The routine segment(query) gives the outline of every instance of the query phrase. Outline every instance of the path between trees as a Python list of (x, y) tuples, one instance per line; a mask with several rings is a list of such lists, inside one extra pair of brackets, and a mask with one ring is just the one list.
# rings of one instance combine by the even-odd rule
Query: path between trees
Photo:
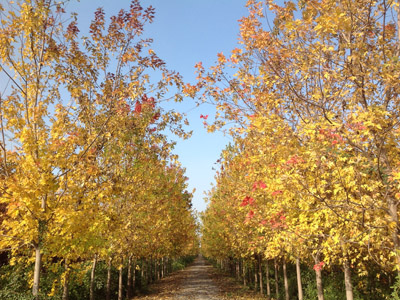
[(211, 300), (234, 299), (259, 299), (259, 297), (246, 288), (244, 288), (233, 279), (221, 273), (217, 270), (200, 255), (190, 266), (185, 269), (175, 273), (170, 276), (151, 286), (151, 292), (149, 295), (132, 298), (135, 300), (139, 299), (154, 300), (158, 299), (185, 300)]
[(193, 299), (197, 300), (218, 299), (219, 290), (217, 286), (210, 276), (211, 272), (212, 266), (206, 262), (202, 256), (198, 256), (192, 265), (184, 270), (183, 271), (185, 274), (185, 278), (181, 285), (181, 290), (175, 295), (175, 299)]

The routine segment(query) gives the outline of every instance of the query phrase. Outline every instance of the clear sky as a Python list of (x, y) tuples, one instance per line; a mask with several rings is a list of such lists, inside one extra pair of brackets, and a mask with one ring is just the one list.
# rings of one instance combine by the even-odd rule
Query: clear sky
[[(150, 5), (154, 7), (156, 11), (154, 22), (145, 28), (146, 35), (154, 39), (153, 48), (158, 55), (165, 61), (170, 69), (177, 71), (183, 76), (186, 82), (195, 83), (194, 65), (198, 62), (202, 61), (205, 67), (213, 65), (219, 52), (227, 54), (237, 45), (239, 29), (238, 19), (248, 14), (244, 0), (141, 0), (142, 6), (146, 7)], [(179, 155), (182, 166), (186, 168), (186, 174), (189, 178), (189, 190), (196, 188), (193, 201), (194, 208), (199, 211), (205, 210), (206, 205), (204, 201), (204, 192), (209, 190), (214, 179), (215, 171), (211, 169), (218, 166), (215, 165), (221, 151), (230, 140), (229, 137), (225, 137), (220, 133), (209, 134), (204, 127), (200, 118), (200, 114), (207, 115), (212, 120), (215, 113), (215, 108), (211, 106), (201, 106), (196, 108), (195, 101), (191, 99), (184, 99), (184, 103), (172, 104), (167, 105), (180, 112), (187, 113), (190, 124), (189, 130), (193, 130), (193, 136), (187, 141), (178, 140), (174, 153)], [(92, 19), (94, 10), (98, 7), (103, 7), (107, 17), (115, 13), (122, 8), (129, 8), (130, 0), (82, 0), (78, 3), (70, 3), (70, 9), (79, 13), (79, 24), (83, 26)]]

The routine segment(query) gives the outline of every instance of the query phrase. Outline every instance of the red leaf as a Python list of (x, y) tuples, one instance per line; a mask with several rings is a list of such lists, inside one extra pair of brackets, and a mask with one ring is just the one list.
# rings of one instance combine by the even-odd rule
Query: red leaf
[(142, 106), (140, 102), (138, 101), (137, 100), (135, 107), (135, 112), (137, 113), (141, 113), (142, 109)]
[(252, 219), (253, 218), (255, 213), (253, 213), (255, 212), (251, 210), (247, 215), (247, 216), (248, 219)]
[(253, 205), (255, 201), (252, 197), (246, 196), (243, 200), (241, 204), (239, 205), (242, 206)]
[(313, 269), (316, 271), (320, 271), (322, 268), (324, 264), (324, 262), (320, 262), (320, 263), (314, 265)]
[(281, 190), (277, 190), (273, 192), (272, 193), (271, 195), (273, 196), (282, 194), (284, 192)]
[(153, 121), (155, 121), (159, 119), (160, 115), (160, 113), (158, 112), (156, 113), (155, 113), (153, 117)]
[(265, 183), (261, 181), (258, 181), (253, 184), (253, 187), (252, 191), (254, 191), (258, 188), (260, 188), (265, 189), (266, 187)]

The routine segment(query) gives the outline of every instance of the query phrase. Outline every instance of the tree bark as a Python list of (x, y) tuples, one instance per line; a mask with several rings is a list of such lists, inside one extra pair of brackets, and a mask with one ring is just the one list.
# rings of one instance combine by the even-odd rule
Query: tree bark
[(285, 295), (285, 299), (288, 300), (289, 300), (289, 287), (287, 275), (286, 261), (284, 257), (283, 260), (283, 269), (284, 281)]
[(317, 254), (314, 258), (315, 263), (315, 267), (314, 267), (316, 275), (317, 292), (318, 296), (318, 300), (324, 300), (324, 296), (322, 280), (322, 274), (320, 264), (319, 254)]
[(236, 279), (238, 280), (240, 277), (240, 260), (236, 260)]
[(267, 296), (269, 300), (271, 296), (270, 284), (269, 271), (269, 263), (267, 259), (266, 261), (266, 280)]
[(258, 289), (258, 270), (257, 257), (254, 262), (254, 290), (257, 291)]
[(118, 290), (118, 300), (122, 300), (123, 296), (123, 266), (121, 261), (121, 265), (119, 267), (119, 273)]
[(35, 259), (34, 274), (34, 278), (32, 290), (32, 293), (35, 299), (38, 299), (39, 288), (40, 282), (40, 276), (41, 262), (42, 256), (41, 252), (40, 245), (37, 245), (35, 248)]
[(351, 272), (348, 260), (346, 259), (344, 263), (343, 262), (344, 272), (345, 283), (346, 295), (346, 299), (349, 300), (353, 300), (353, 288), (351, 280)]
[(111, 270), (112, 266), (111, 261), (112, 263), (112, 258), (109, 258), (107, 268), (107, 275), (106, 292), (106, 300), (110, 300), (111, 298)]
[(94, 286), (95, 272), (97, 261), (97, 254), (95, 254), (93, 261), (91, 273), (90, 284), (90, 300), (95, 300), (94, 297)]
[[(141, 262), (141, 269), (140, 271), (141, 287), (144, 285), (145, 278), (148, 276), (145, 276), (145, 269), (146, 267), (144, 259), (142, 259)], [(146, 283), (147, 285), (147, 282)]]
[[(391, 218), (391, 221), (396, 224), (392, 230), (391, 228), (392, 239), (396, 256), (396, 261), (399, 268), (398, 273), (399, 276), (400, 274), (400, 241), (399, 236), (400, 232), (399, 227), (398, 210), (398, 206), (396, 201), (395, 200), (390, 198), (388, 201), (389, 214)], [(398, 31), (400, 31), (400, 27), (399, 29), (398, 27)], [(400, 32), (398, 33), (400, 36)]]
[[(44, 235), (45, 233), (45, 229), (46, 225), (44, 221), (40, 220), (39, 219), (38, 230), (38, 241), (36, 246), (35, 244), (35, 256), (34, 277), (32, 291), (32, 293), (34, 297), (34, 299), (38, 299), (38, 297), (40, 286), (40, 277), (42, 258), (42, 253), (41, 253)], [(41, 204), (41, 209), (42, 207), (43, 212), (46, 212), (46, 201), (47, 197), (43, 197)]]
[(274, 263), (275, 279), (275, 285), (276, 299), (279, 299), (279, 293), (278, 276), (278, 266), (276, 258), (274, 259)]
[(300, 262), (299, 258), (296, 258), (296, 268), (297, 280), (298, 294), (298, 298), (299, 300), (303, 300), (303, 293), (302, 288), (301, 273)]
[(128, 260), (127, 277), (127, 291), (126, 289), (127, 299), (129, 299), (132, 295), (132, 284), (131, 286), (132, 278), (131, 272), (132, 268), (132, 255), (129, 255)]
[(162, 257), (161, 260), (161, 278), (164, 278), (165, 276), (165, 264), (164, 257)]
[(69, 266), (67, 260), (65, 260), (64, 263), (64, 267), (65, 271), (63, 279), (63, 289), (62, 300), (68, 300), (69, 298), (69, 284), (68, 286), (69, 280), (69, 275), (70, 271), (69, 270)]
[(155, 267), (154, 270), (156, 277), (155, 275), (155, 280), (158, 281), (160, 280), (160, 272), (159, 268), (160, 270), (159, 260), (157, 257), (154, 262)]
[(263, 295), (264, 293), (263, 286), (263, 282), (262, 265), (262, 261), (260, 253), (258, 256), (258, 268), (259, 278), (260, 294)]
[(132, 292), (133, 296), (135, 294), (136, 284), (136, 271), (137, 261), (136, 258), (133, 262), (132, 279)]
[(247, 286), (247, 273), (245, 261), (243, 261), (243, 285), (246, 286)]

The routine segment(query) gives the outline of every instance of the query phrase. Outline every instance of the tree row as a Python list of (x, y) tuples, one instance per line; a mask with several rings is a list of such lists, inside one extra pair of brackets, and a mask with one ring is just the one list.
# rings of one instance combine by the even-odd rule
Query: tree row
[[(2, 211), (0, 218), (0, 249), (7, 251), (9, 259), (5, 264), (12, 266), (9, 276), (18, 268), (24, 268), (27, 285), (32, 287), (32, 294), (37, 299), (46, 295), (68, 299), (68, 281), (80, 282), (91, 264), (90, 299), (94, 299), (94, 281), (97, 262), (103, 261), (118, 268), (120, 284), (124, 265), (128, 266), (128, 284), (132, 275), (132, 268), (140, 267), (133, 260), (167, 270), (163, 262), (195, 252), (197, 245), (195, 217), (191, 208), (191, 195), (188, 191), (184, 172), (172, 151), (174, 144), (167, 139), (166, 130), (186, 138), (181, 125), (182, 116), (176, 112), (163, 110), (158, 102), (167, 96), (168, 88), (180, 87), (181, 77), (169, 70), (150, 47), (152, 41), (143, 34), (144, 25), (153, 21), (154, 8), (143, 8), (138, 1), (133, 1), (128, 9), (108, 19), (102, 9), (97, 9), (88, 29), (80, 33), (77, 14), (68, 12), (66, 3), (52, 0), (14, 1), (0, 7), (2, 25), (0, 32), (0, 59), (3, 87), (0, 95), (1, 163), (0, 200)], [(41, 277), (50, 278), (52, 273), (56, 275), (49, 291), (41, 288)], [(122, 299), (122, 289), (118, 289), (118, 299)]]

